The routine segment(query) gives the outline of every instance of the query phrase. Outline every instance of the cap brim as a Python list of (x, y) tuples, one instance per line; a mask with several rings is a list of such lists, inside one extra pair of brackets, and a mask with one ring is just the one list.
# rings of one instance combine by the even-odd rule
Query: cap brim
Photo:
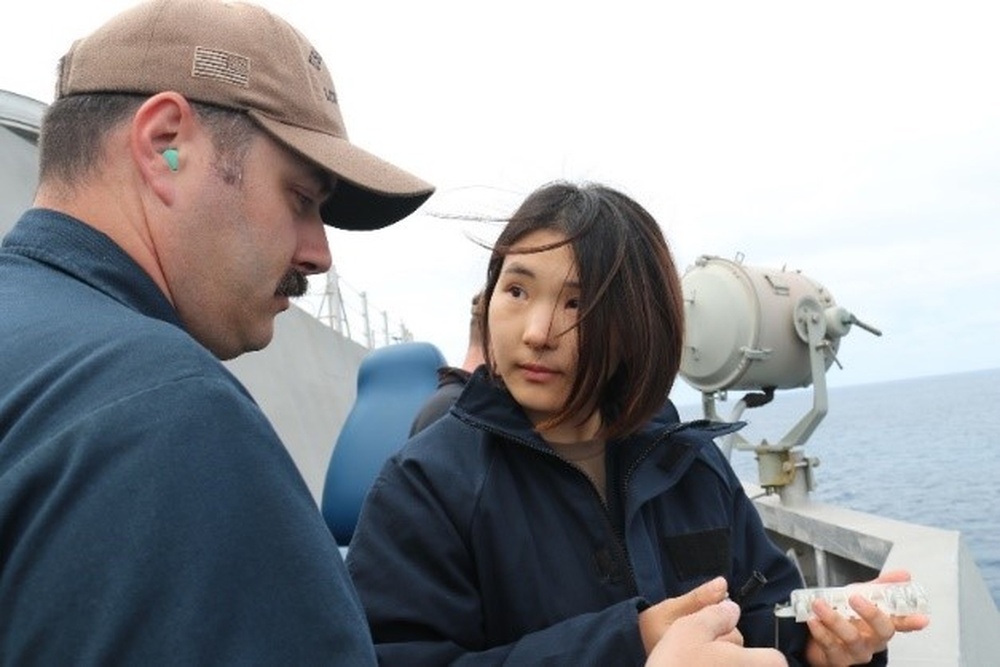
[(321, 210), (323, 221), (327, 224), (345, 230), (370, 230), (383, 228), (408, 216), (427, 200), (434, 191), (434, 186), (406, 171), (340, 138), (321, 132), (284, 124), (250, 109), (249, 114), (253, 120), (274, 137), (337, 177), (333, 192)]

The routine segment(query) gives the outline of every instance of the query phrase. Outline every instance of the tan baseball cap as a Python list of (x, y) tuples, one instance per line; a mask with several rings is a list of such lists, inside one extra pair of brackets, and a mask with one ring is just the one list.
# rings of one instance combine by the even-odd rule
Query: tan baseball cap
[(378, 229), (399, 220), (416, 210), (435, 191), (432, 185), (349, 142), (331, 76), (320, 54), (299, 32), (281, 18), (254, 4), (216, 0), (152, 0), (120, 13), (90, 35), (75, 42), (61, 62), (56, 97), (103, 92), (149, 94), (173, 90), (194, 101), (245, 111), (268, 134), (338, 177), (334, 191), (321, 213), (328, 225), (350, 230)]

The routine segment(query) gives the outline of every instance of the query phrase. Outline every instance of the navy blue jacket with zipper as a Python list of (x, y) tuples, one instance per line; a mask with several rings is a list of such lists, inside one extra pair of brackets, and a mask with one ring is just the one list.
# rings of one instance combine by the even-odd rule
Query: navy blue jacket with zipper
[[(556, 454), (536, 433), (509, 393), (493, 385), (479, 370), (449, 413), (410, 440), (383, 468), (366, 500), (346, 560), (368, 616), (381, 665), (642, 665), (646, 658), (638, 628), (639, 611), (666, 598), (678, 596), (718, 575), (725, 576), (733, 593), (757, 570), (770, 580), (743, 612), (739, 626), (748, 646), (774, 646), (776, 630), (772, 608), (802, 583), (793, 563), (767, 538), (758, 514), (712, 439), (737, 427), (704, 422), (667, 424), (657, 420), (633, 436), (609, 444), (606, 455), (608, 491), (605, 503), (585, 474)], [(779, 647), (793, 665), (804, 663), (805, 625), (781, 621)]]
[(0, 245), (0, 504), (0, 666), (100, 665), (337, 665), (353, 667), (376, 664), (365, 619), (335, 543), (290, 455), (250, 394), (223, 364), (186, 332), (177, 313), (150, 277), (110, 238), (83, 222), (51, 210), (33, 209), (26, 212)]

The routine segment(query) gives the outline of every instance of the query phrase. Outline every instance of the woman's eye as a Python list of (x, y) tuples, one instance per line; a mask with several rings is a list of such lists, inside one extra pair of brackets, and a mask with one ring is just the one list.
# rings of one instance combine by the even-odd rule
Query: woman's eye
[(567, 300), (566, 307), (568, 309), (578, 309), (580, 303), (578, 298), (572, 298)]
[(512, 296), (516, 298), (522, 296), (524, 293), (523, 289), (518, 286), (514, 285), (508, 288), (508, 293)]

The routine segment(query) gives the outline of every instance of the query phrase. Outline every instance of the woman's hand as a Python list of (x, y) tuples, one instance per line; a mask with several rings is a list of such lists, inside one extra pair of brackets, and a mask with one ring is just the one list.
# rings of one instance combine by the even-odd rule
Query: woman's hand
[(742, 636), (735, 630), (741, 609), (734, 602), (726, 600), (717, 604), (706, 606), (698, 611), (675, 620), (666, 631), (649, 656), (646, 667), (673, 667), (691, 665), (702, 667), (787, 667), (787, 662), (779, 651), (768, 648), (742, 648)]
[[(639, 628), (647, 655), (651, 653), (669, 627), (676, 621), (681, 618), (699, 611), (706, 606), (717, 604), (726, 598), (728, 585), (724, 577), (721, 576), (709, 581), (681, 596), (667, 599), (640, 612), (638, 616)], [(738, 641), (742, 645), (742, 636)]]
[[(806, 649), (806, 657), (811, 666), (842, 667), (870, 662), (874, 654), (884, 650), (895, 633), (918, 631), (928, 626), (929, 619), (926, 615), (920, 614), (901, 616), (890, 616), (865, 598), (857, 595), (849, 597), (849, 603), (860, 618), (847, 619), (820, 599), (813, 602), (814, 617), (807, 621), (810, 633)], [(910, 581), (910, 575), (906, 570), (886, 572), (875, 579), (874, 583), (896, 583)]]

